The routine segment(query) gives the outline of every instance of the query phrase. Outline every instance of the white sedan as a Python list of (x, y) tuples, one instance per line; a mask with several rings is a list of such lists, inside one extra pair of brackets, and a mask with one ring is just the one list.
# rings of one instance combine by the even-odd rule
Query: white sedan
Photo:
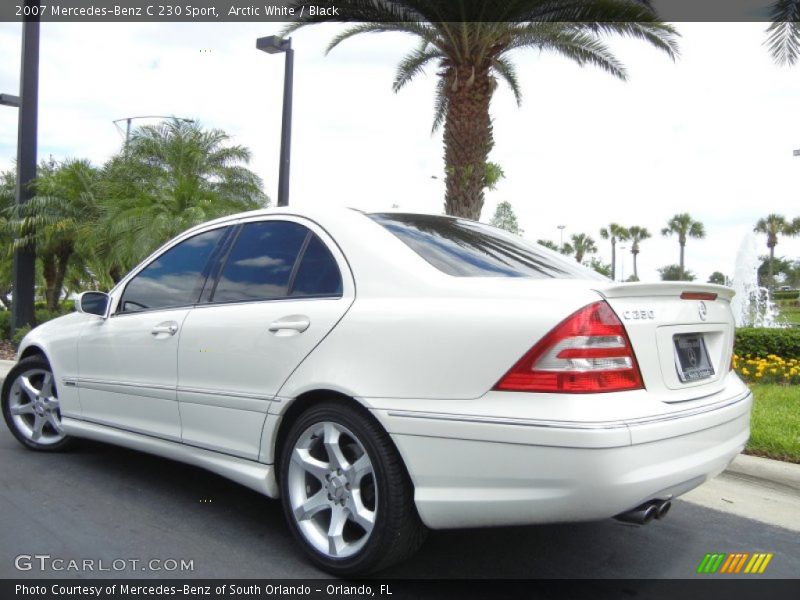
[(729, 287), (685, 283), (614, 283), (557, 254), (495, 228), (468, 220), (419, 214), (273, 209), (230, 216), (191, 229), (156, 251), (107, 294), (87, 291), (78, 299), (76, 312), (41, 325), (26, 336), (2, 392), (3, 417), (18, 440), (33, 451), (62, 450), (77, 438), (91, 438), (199, 465), (281, 501), (291, 530), (316, 565), (340, 575), (374, 571), (409, 556), (423, 542), (425, 530), (617, 518), (643, 524), (666, 515), (671, 500), (721, 472), (744, 447), (749, 435), (751, 393), (730, 368), (734, 334)]

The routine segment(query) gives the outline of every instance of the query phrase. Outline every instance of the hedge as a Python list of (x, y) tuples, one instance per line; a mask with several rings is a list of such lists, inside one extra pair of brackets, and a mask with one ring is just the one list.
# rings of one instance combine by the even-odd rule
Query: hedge
[(800, 328), (740, 328), (736, 330), (735, 343), (735, 353), (740, 356), (750, 355), (754, 357), (764, 357), (773, 354), (785, 359), (800, 359)]
[(793, 290), (789, 291), (777, 291), (773, 292), (773, 300), (795, 300), (800, 298), (800, 290)]

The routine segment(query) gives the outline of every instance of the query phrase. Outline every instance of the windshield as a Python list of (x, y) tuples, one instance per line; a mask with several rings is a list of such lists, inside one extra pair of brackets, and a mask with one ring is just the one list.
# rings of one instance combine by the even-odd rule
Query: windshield
[(401, 240), (429, 263), (446, 274), (461, 277), (522, 277), (542, 279), (606, 279), (602, 275), (539, 245), (530, 243), (515, 235), (493, 227), (469, 220), (431, 215), (383, 213), (367, 215)]

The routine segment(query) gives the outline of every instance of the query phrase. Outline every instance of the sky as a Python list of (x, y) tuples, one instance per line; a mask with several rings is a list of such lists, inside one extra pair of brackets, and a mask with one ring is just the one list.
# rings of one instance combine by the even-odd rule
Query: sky
[[(764, 46), (764, 23), (679, 23), (681, 55), (677, 61), (635, 40), (612, 39), (609, 43), (630, 72), (626, 83), (590, 67), (580, 67), (556, 55), (525, 51), (515, 54), (523, 96), (521, 108), (501, 83), (491, 105), (496, 144), (489, 158), (501, 165), (507, 177), (488, 195), (481, 220), (489, 221), (498, 202), (510, 201), (527, 238), (559, 240), (558, 225), (565, 225), (564, 237), (585, 231), (597, 241), (600, 259), (610, 261), (610, 244), (599, 237), (599, 229), (611, 222), (647, 227), (654, 236), (640, 245), (639, 272), (641, 280), (658, 280), (657, 267), (678, 262), (678, 242), (659, 233), (671, 216), (684, 211), (706, 224), (707, 238), (687, 243), (686, 264), (704, 282), (713, 270), (732, 276), (737, 250), (758, 219), (774, 211), (790, 218), (799, 217), (800, 158), (791, 154), (800, 144), (800, 69), (774, 66)], [(204, 126), (223, 129), (253, 153), (251, 168), (264, 179), (266, 192), (276, 198), (283, 74), (283, 57), (256, 51), (255, 38), (280, 32), (280, 23), (143, 24), (47, 23), (41, 24), (39, 158), (81, 157), (100, 165), (122, 146), (125, 124), (112, 121), (140, 115), (172, 115), (199, 120)], [(325, 57), (325, 45), (341, 26), (327, 25), (297, 31), (292, 37), (296, 51), (290, 203), (297, 206), (338, 205), (371, 210), (392, 208), (431, 213), (441, 213), (444, 192), (441, 132), (431, 135), (435, 67), (395, 95), (391, 86), (397, 62), (416, 42), (402, 33), (353, 37)], [(0, 22), (0, 92), (18, 94), (21, 24)], [(11, 167), (16, 156), (17, 110), (0, 106), (0, 170)], [(780, 239), (776, 255), (800, 258), (800, 239)], [(619, 252), (618, 275), (633, 272), (629, 249)], [(139, 119), (134, 124), (154, 123), (154, 119)], [(765, 238), (758, 241), (766, 254)]]

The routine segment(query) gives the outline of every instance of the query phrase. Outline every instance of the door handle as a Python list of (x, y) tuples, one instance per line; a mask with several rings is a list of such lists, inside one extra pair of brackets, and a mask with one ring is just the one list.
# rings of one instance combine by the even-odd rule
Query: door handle
[(178, 324), (175, 322), (169, 321), (171, 322), (164, 322), (157, 325), (152, 328), (151, 334), (155, 336), (160, 334), (164, 334), (173, 335), (178, 331)]
[(308, 329), (310, 325), (310, 321), (309, 318), (303, 315), (291, 315), (272, 322), (269, 327), (269, 331), (280, 336), (282, 331), (284, 334), (292, 334), (291, 332), (301, 333)]

